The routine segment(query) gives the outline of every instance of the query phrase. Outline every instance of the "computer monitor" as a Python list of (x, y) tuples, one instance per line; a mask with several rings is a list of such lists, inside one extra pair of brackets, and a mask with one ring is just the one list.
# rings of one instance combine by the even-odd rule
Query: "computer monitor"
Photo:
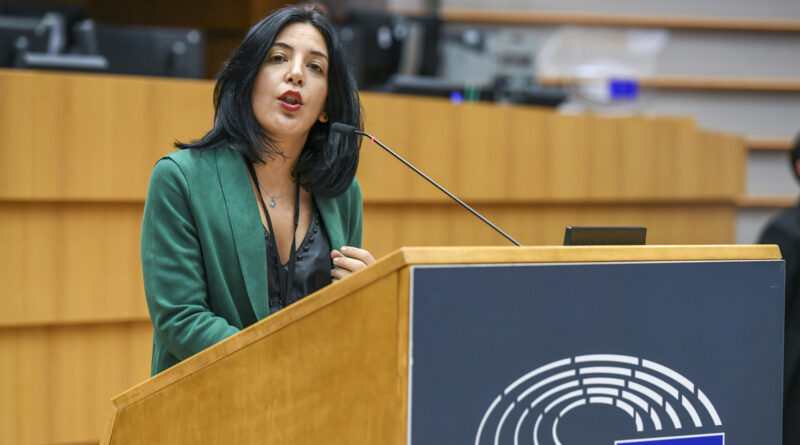
[(196, 29), (180, 28), (116, 26), (97, 24), (96, 29), (96, 37), (99, 54), (106, 57), (109, 63), (108, 72), (119, 74), (191, 78), (205, 78), (205, 38), (202, 32)]
[(394, 74), (432, 76), (437, 73), (439, 61), (439, 38), (441, 21), (436, 17), (410, 17), (394, 15), (379, 11), (355, 10), (350, 12), (344, 24), (339, 27), (338, 32), (344, 47), (348, 63), (353, 71), (360, 89), (369, 90), (383, 90)]
[(43, 52), (47, 50), (51, 32), (51, 28), (42, 24), (42, 20), (38, 18), (7, 16), (0, 15), (0, 67), (14, 67), (17, 63), (18, 58), (26, 51), (38, 51)]
[(608, 227), (603, 227), (591, 226), (587, 227), (575, 226), (567, 226), (565, 232), (564, 245), (644, 245), (646, 240), (646, 228), (638, 226)]

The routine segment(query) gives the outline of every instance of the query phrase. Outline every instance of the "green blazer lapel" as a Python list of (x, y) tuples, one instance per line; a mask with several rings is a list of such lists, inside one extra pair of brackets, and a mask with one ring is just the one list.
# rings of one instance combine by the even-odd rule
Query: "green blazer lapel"
[(326, 198), (314, 198), (317, 205), (332, 247), (334, 249), (339, 249), (343, 246), (347, 245), (347, 236), (344, 232), (342, 221), (341, 209), (337, 204), (334, 199)]
[(248, 295), (257, 320), (263, 319), (269, 314), (266, 254), (266, 249), (261, 219), (245, 162), (239, 153), (227, 148), (222, 147), (217, 149), (217, 169), (227, 209), (235, 246)]

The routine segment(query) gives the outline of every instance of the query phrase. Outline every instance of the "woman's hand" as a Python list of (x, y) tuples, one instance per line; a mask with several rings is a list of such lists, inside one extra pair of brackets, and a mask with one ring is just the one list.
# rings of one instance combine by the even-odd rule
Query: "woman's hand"
[(335, 280), (341, 279), (375, 262), (375, 260), (370, 253), (366, 250), (354, 247), (347, 246), (343, 246), (340, 251), (335, 249), (331, 251), (331, 256), (333, 264), (339, 268), (332, 269), (331, 274)]

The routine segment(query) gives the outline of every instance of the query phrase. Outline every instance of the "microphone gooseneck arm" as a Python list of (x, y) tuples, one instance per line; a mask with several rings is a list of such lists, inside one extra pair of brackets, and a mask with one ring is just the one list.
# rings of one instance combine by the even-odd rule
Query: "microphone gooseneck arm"
[(421, 171), (378, 140), (373, 136), (368, 133), (361, 131), (354, 127), (338, 123), (331, 125), (331, 130), (339, 132), (351, 132), (368, 138), (422, 177), (459, 204), (503, 236), (517, 246), (523, 246), (482, 215), (433, 180)]

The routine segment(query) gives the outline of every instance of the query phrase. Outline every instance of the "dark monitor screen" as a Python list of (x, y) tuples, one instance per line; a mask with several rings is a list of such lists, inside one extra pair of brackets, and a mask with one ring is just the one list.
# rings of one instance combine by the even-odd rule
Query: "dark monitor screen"
[(408, 17), (393, 15), (385, 12), (364, 10), (353, 10), (349, 14), (345, 23), (338, 28), (338, 33), (344, 47), (348, 62), (356, 78), (360, 89), (382, 89), (393, 75), (399, 74), (431, 76), (437, 74), (439, 59), (439, 41), (441, 20), (436, 17)]
[(118, 74), (194, 78), (205, 78), (205, 37), (199, 30), (176, 28), (115, 26), (99, 24), (96, 29), (97, 41), (99, 53), (107, 58), (109, 63), (108, 72)]
[(50, 34), (50, 29), (41, 25), (40, 20), (35, 18), (4, 16), (0, 14), (0, 67), (10, 67), (14, 66), (15, 59), (18, 53), (25, 51), (46, 51)]
[(564, 245), (644, 245), (646, 240), (646, 228), (638, 226), (608, 227), (592, 227), (568, 226), (565, 231)]

